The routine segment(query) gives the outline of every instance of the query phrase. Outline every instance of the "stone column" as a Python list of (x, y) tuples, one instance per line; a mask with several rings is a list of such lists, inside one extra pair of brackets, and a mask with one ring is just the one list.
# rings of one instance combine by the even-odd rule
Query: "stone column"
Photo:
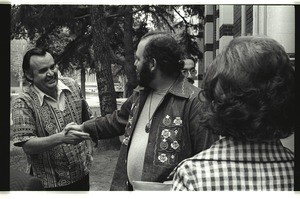
[(221, 50), (226, 46), (227, 46), (229, 42), (233, 39), (233, 33), (234, 15), (234, 6), (232, 5), (220, 5), (219, 10), (219, 32), (220, 36), (219, 41), (219, 50)]
[(213, 59), (213, 19), (213, 5), (205, 5), (205, 9), (204, 16), (205, 19), (204, 24), (204, 74), (206, 71), (208, 66), (209, 66)]

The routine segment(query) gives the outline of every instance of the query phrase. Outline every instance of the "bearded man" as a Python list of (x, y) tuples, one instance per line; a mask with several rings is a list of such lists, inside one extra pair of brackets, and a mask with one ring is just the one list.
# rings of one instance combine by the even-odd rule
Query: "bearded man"
[(135, 63), (139, 85), (134, 92), (122, 106), (120, 110), (116, 110), (114, 113), (87, 121), (80, 125), (71, 125), (67, 127), (69, 131), (76, 134), (76, 131), (89, 133), (92, 138), (103, 139), (110, 138), (116, 136), (124, 135), (125, 137), (122, 143), (119, 156), (110, 190), (133, 190), (132, 184), (136, 181), (159, 182), (168, 181), (167, 177), (175, 166), (182, 160), (210, 147), (216, 138), (197, 124), (201, 115), (198, 110), (201, 104), (197, 98), (200, 91), (200, 89), (187, 82), (186, 78), (181, 73), (184, 63), (181, 59), (182, 53), (177, 42), (170, 34), (162, 32), (149, 32), (141, 38), (136, 51), (136, 58)]

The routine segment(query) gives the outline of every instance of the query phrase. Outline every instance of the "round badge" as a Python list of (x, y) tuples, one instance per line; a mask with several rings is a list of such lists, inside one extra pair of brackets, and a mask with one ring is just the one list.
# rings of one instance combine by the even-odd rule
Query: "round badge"
[(163, 119), (163, 123), (165, 126), (169, 126), (171, 123), (172, 122), (169, 115), (168, 115)]
[(177, 126), (182, 124), (182, 121), (180, 117), (176, 117), (173, 122), (175, 122), (173, 123)]
[(173, 141), (175, 142), (171, 143), (171, 147), (175, 150), (180, 146), (178, 142), (177, 141)]
[(168, 147), (168, 143), (163, 141), (160, 143), (160, 148), (164, 150), (166, 150)]
[(161, 134), (163, 137), (164, 139), (165, 137), (165, 139), (170, 137), (171, 136), (171, 132), (167, 129), (164, 129)]
[(165, 163), (168, 159), (167, 155), (165, 154), (161, 154), (158, 156), (158, 160), (163, 163)]

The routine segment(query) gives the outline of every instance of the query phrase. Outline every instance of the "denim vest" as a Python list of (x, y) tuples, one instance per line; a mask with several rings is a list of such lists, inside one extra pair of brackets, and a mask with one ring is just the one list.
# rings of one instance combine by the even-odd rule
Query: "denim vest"
[[(157, 108), (153, 116), (150, 129), (148, 142), (146, 150), (142, 177), (142, 181), (161, 182), (166, 181), (168, 176), (177, 164), (183, 160), (196, 154), (210, 147), (217, 137), (209, 133), (199, 125), (201, 103), (198, 97), (200, 89), (187, 82), (185, 78), (180, 75), (179, 77), (167, 93), (161, 104)], [(103, 117), (99, 117), (84, 123), (84, 129), (91, 134), (97, 133), (98, 139), (103, 139), (121, 135), (125, 136), (121, 146), (120, 152), (113, 179), (110, 190), (131, 190), (132, 188), (128, 181), (127, 172), (127, 155), (131, 142), (131, 138), (140, 114), (150, 90), (142, 87), (137, 87), (134, 92), (122, 106), (120, 110), (115, 111), (114, 113)]]

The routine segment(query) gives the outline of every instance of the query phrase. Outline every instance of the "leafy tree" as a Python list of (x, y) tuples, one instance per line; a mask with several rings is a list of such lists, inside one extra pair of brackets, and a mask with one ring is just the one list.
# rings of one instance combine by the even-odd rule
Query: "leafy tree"
[[(180, 28), (191, 26), (185, 19), (185, 17), (180, 15), (178, 10), (184, 8), (186, 13), (199, 12), (197, 6), (192, 6), (144, 5), (102, 5), (98, 6), (80, 5), (13, 5), (11, 11), (11, 28), (12, 38), (25, 38), (35, 42), (37, 46), (46, 47), (52, 53), (60, 68), (63, 75), (68, 71), (77, 70), (81, 70), (81, 82), (82, 92), (85, 93), (85, 73), (87, 68), (96, 73), (101, 115), (109, 114), (116, 109), (116, 99), (111, 69), (112, 64), (120, 66), (118, 71), (123, 71), (128, 80), (126, 87), (126, 97), (130, 95), (137, 84), (134, 64), (134, 49), (141, 36), (146, 33), (150, 29), (162, 29), (175, 33), (175, 16), (176, 12), (184, 22)], [(180, 38), (187, 51), (194, 53), (193, 47), (194, 43), (190, 44), (192, 37), (186, 30), (184, 35)]]
[[(183, 49), (183, 50), (186, 54), (186, 56), (191, 56), (199, 58), (197, 59), (201, 59), (203, 58), (203, 54), (200, 50), (196, 40), (197, 40), (198, 37), (199, 39), (203, 38), (203, 25), (201, 21), (204, 17), (204, 6), (198, 5), (183, 5), (182, 8), (184, 12), (184, 16), (175, 9), (174, 8), (175, 12), (179, 15), (179, 17), (183, 20), (176, 24), (176, 25), (180, 30), (177, 34), (177, 38)], [(198, 20), (199, 19), (200, 23), (194, 24), (188, 21), (187, 20), (185, 16), (188, 18), (192, 16), (197, 16)]]
[[(60, 69), (63, 75), (66, 70), (82, 69), (88, 67), (93, 69), (89, 71), (94, 71), (93, 45), (91, 37), (91, 24), (90, 13), (87, 5), (66, 5), (62, 6), (56, 5), (12, 5), (12, 38), (29, 37), (30, 41), (36, 38), (36, 46), (47, 46), (53, 54), (60, 66)], [(181, 7), (188, 15), (198, 14), (203, 17), (203, 6), (195, 5), (176, 6), (160, 5), (133, 5), (105, 5), (105, 13), (104, 20), (108, 25), (107, 34), (109, 41), (112, 54), (113, 63), (120, 65), (127, 77), (128, 81), (126, 89), (127, 96), (131, 94), (133, 89), (137, 85), (136, 78), (135, 69), (133, 65), (134, 61), (134, 47), (141, 36), (149, 30), (147, 26), (151, 21), (153, 29), (164, 29), (174, 33), (174, 14), (178, 14), (184, 23), (181, 27), (185, 27), (186, 32), (183, 32), (181, 42), (185, 44), (187, 52), (188, 50), (198, 46), (194, 42), (190, 43), (195, 37), (186, 31), (192, 26), (196, 27), (185, 20), (185, 16), (181, 16), (178, 11)], [(85, 70), (82, 70), (81, 77), (81, 84), (84, 88), (84, 76)], [(63, 45), (56, 45), (61, 39)], [(196, 47), (192, 52), (197, 50)]]

